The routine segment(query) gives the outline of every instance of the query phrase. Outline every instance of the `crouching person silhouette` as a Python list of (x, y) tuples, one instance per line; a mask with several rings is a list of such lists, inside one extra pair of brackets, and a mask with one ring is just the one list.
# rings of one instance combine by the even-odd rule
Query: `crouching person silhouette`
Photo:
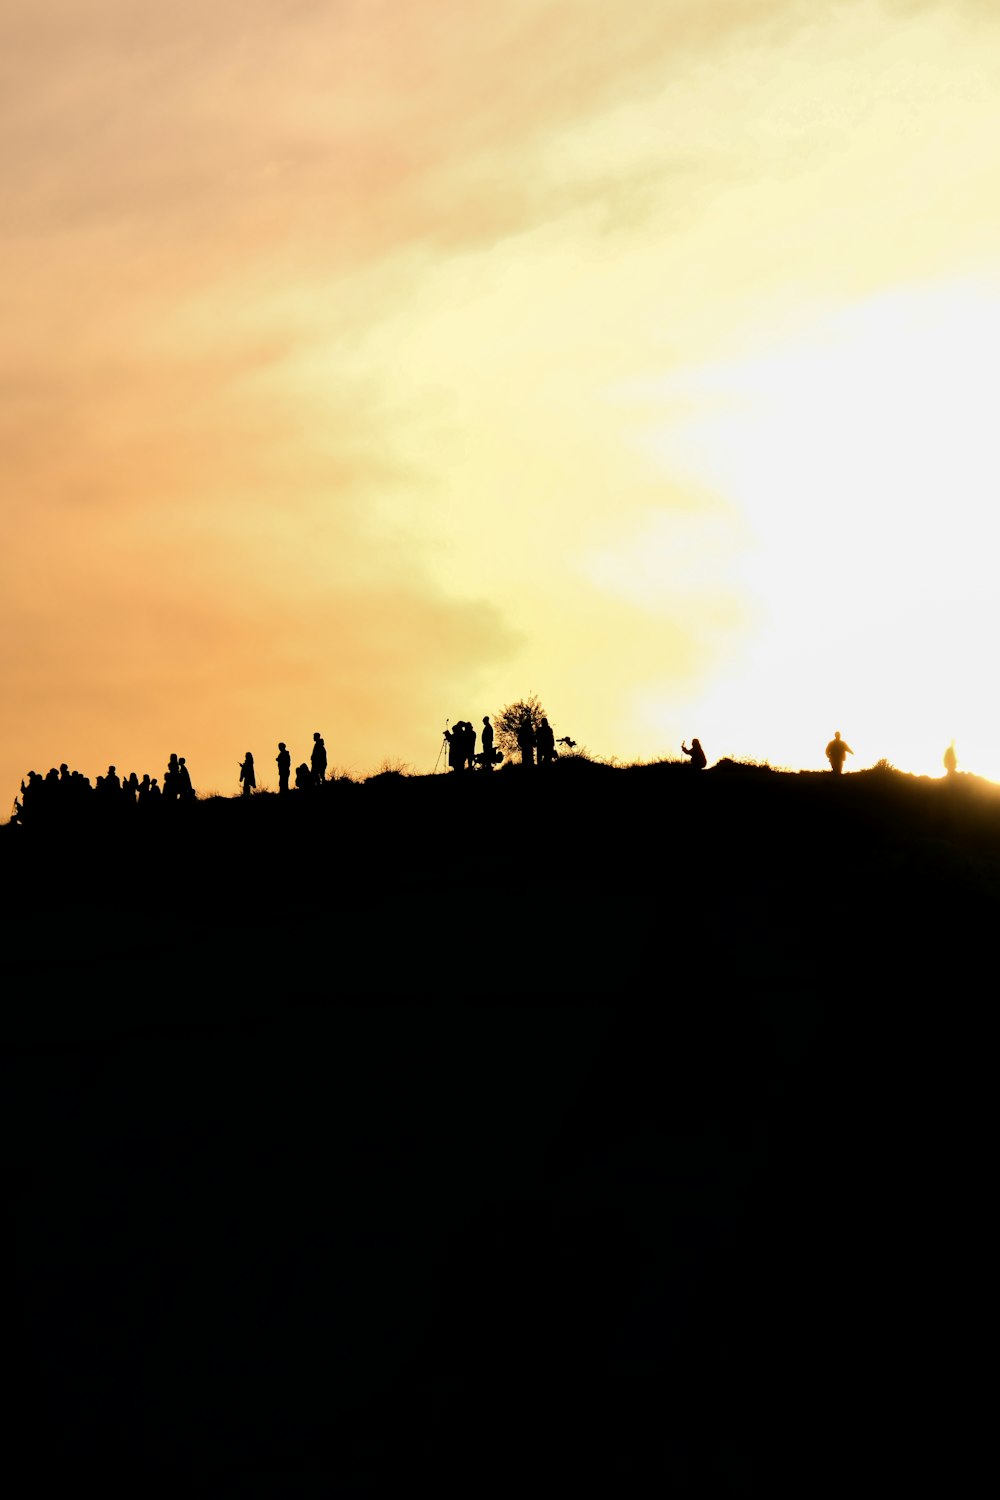
[(704, 769), (707, 763), (707, 759), (699, 739), (694, 738), (689, 748), (683, 741), (681, 748), (683, 753), (687, 756), (692, 767), (697, 770)]

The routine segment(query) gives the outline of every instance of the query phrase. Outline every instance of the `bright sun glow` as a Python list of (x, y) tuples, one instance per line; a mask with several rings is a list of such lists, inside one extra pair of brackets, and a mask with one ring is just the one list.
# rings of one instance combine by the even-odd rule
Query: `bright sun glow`
[(824, 739), (839, 726), (863, 765), (885, 756), (903, 770), (940, 775), (944, 748), (954, 737), (961, 767), (1000, 779), (1000, 720), (994, 690), (1000, 610), (994, 576), (1000, 536), (1000, 467), (993, 414), (1000, 340), (1000, 287), (959, 285), (903, 291), (855, 306), (813, 326), (779, 348), (676, 376), (661, 391), (695, 404), (692, 419), (657, 431), (651, 441), (662, 464), (714, 488), (745, 516), (754, 539), (745, 558), (745, 587), (766, 605), (767, 617), (751, 646), (751, 670), (719, 686), (699, 718), (716, 744), (739, 747), (742, 721), (770, 724), (770, 755), (778, 764), (821, 765)]

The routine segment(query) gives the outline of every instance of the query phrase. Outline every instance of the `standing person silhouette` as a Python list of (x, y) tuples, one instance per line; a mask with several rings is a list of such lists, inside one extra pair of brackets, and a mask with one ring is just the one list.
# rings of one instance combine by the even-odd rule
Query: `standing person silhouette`
[(476, 732), (472, 722), (464, 721), (464, 745), (465, 761), (463, 769), (470, 770), (474, 769), (475, 757)]
[(688, 756), (691, 766), (697, 770), (704, 769), (707, 763), (707, 759), (699, 739), (693, 737), (690, 749), (683, 741), (681, 748), (683, 753)]
[(178, 758), (176, 753), (171, 753), (168, 760), (168, 765), (162, 779), (162, 794), (166, 801), (175, 801), (180, 796), (180, 783)]
[(313, 779), (317, 784), (323, 783), (326, 777), (327, 763), (327, 754), (325, 744), (319, 731), (315, 731), (313, 737), (314, 742), (311, 754), (311, 767)]
[(288, 793), (291, 767), (291, 756), (284, 742), (279, 742), (276, 760), (279, 780), (279, 793)]
[(242, 796), (249, 796), (256, 786), (254, 762), (252, 753), (248, 750), (245, 759), (240, 766), (239, 779), (242, 784)]
[(957, 770), (957, 756), (953, 739), (944, 753), (943, 762), (946, 771), (949, 777), (954, 776)]
[(841, 774), (844, 762), (847, 754), (854, 754), (853, 749), (842, 740), (840, 731), (836, 731), (834, 737), (826, 747), (825, 753), (830, 763), (832, 772), (837, 775)]
[(469, 732), (473, 728), (468, 722), (460, 719), (453, 723), (452, 728), (444, 732), (444, 739), (449, 743), (448, 764), (453, 772), (460, 772), (469, 768), (470, 757), (474, 750), (475, 734), (473, 729), (470, 746)]
[(537, 758), (539, 766), (547, 766), (553, 763), (555, 756), (555, 742), (554, 733), (547, 718), (543, 716), (536, 732)]
[(516, 730), (516, 736), (521, 758), (521, 765), (527, 767), (534, 767), (535, 732), (529, 712), (525, 712)]
[(184, 801), (194, 801), (195, 793), (185, 757), (181, 756), (178, 761), (178, 776), (179, 798)]
[(494, 731), (488, 716), (483, 716), (483, 727), (481, 731), (481, 741), (482, 745), (481, 762), (483, 769), (492, 771), (494, 763)]

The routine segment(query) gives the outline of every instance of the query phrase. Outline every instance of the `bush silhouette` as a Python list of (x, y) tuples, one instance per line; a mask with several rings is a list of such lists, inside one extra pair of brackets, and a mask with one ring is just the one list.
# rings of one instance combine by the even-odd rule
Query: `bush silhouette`
[(547, 715), (543, 706), (535, 695), (530, 695), (524, 699), (507, 705), (498, 713), (493, 716), (495, 747), (503, 752), (506, 762), (510, 763), (521, 756), (517, 733), (526, 716), (530, 719), (533, 733), (536, 733), (542, 721)]

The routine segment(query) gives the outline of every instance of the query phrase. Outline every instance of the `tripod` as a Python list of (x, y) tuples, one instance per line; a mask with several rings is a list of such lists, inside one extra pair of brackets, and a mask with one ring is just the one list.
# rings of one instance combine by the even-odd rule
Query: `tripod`
[(443, 754), (445, 757), (445, 765), (443, 769), (446, 773), (448, 758), (447, 754), (449, 742), (448, 727), (449, 721), (446, 721), (446, 729), (443, 735), (437, 758), (435, 762), (434, 771), (432, 774), (436, 774)]

